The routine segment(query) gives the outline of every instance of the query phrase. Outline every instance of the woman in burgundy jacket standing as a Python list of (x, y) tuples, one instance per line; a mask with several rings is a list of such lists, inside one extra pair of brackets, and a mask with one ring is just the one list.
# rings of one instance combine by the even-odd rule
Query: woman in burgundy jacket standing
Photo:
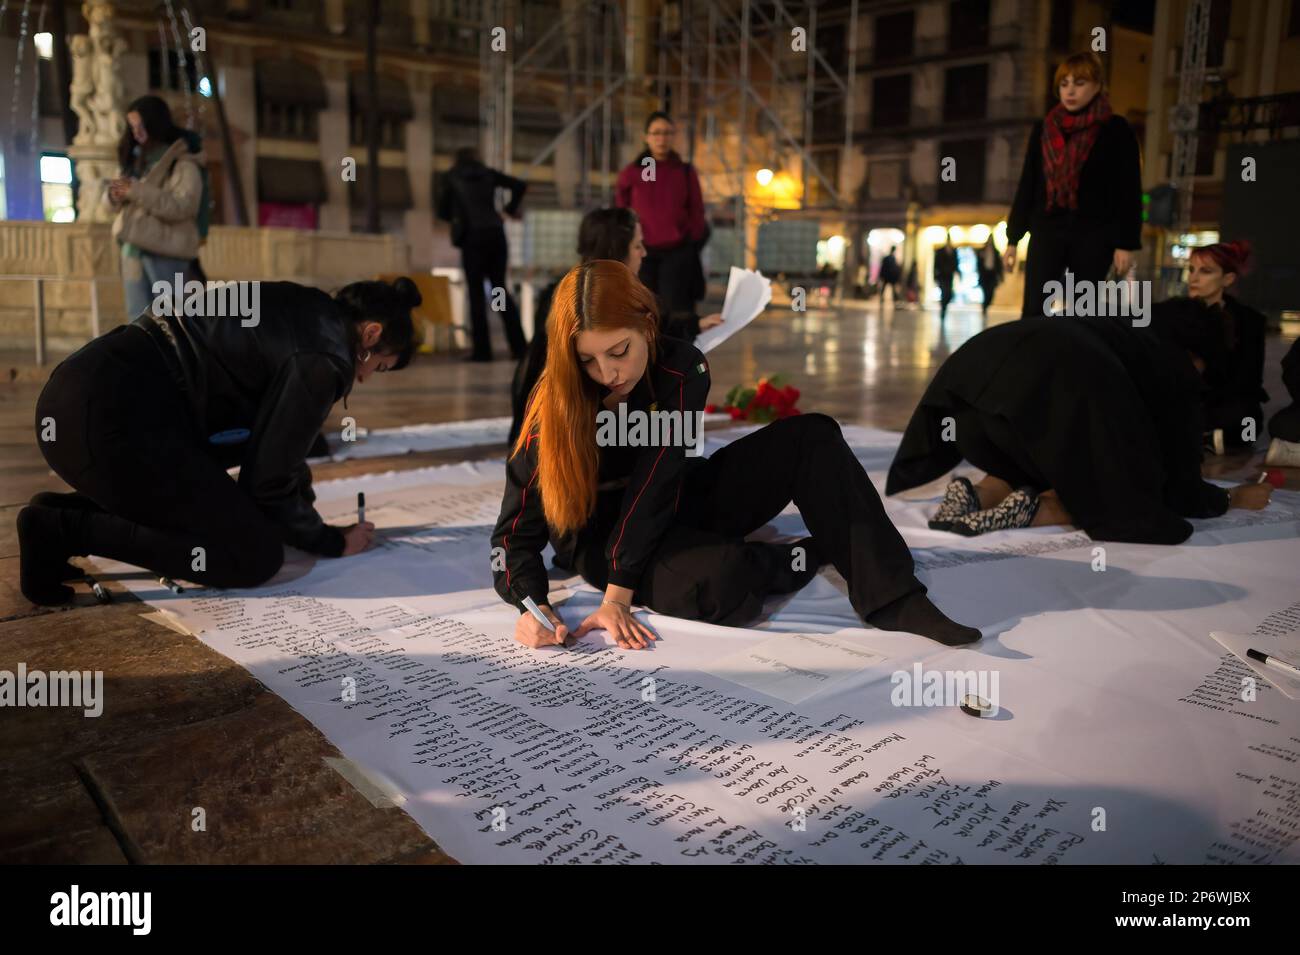
[(616, 189), (616, 206), (633, 208), (641, 222), (646, 253), (639, 272), (639, 279), (658, 296), (670, 312), (694, 312), (695, 303), (704, 296), (704, 279), (699, 253), (708, 233), (698, 175), (692, 165), (683, 161), (673, 148), (675, 128), (667, 113), (655, 112), (648, 118), (645, 129), (646, 149), (619, 173)]
[(1060, 101), (1032, 131), (1020, 181), (1007, 222), (1007, 248), (1003, 259), (1009, 273), (1016, 265), (1016, 245), (1027, 231), (1031, 237), (1025, 270), (1023, 316), (1044, 315), (1045, 286), (1071, 272), (1075, 283), (1104, 281), (1111, 266), (1122, 277), (1134, 263), (1133, 251), (1141, 248), (1141, 161), (1137, 140), (1127, 121), (1113, 114), (1102, 84), (1102, 65), (1095, 53), (1070, 55), (1057, 69), (1055, 78)]

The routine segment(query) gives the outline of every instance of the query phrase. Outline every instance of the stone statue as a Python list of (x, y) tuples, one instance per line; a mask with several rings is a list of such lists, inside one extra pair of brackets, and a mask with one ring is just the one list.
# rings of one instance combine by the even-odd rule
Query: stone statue
[(91, 103), (95, 115), (96, 141), (103, 144), (117, 144), (126, 126), (124, 111), (126, 106), (119, 59), (127, 51), (127, 43), (122, 37), (109, 34), (94, 38), (95, 45), (94, 66), (94, 90)]
[(107, 182), (119, 175), (116, 147), (126, 127), (125, 112), (127, 105), (119, 63), (129, 46), (116, 25), (114, 6), (109, 0), (86, 0), (81, 10), (89, 26), (89, 34), (73, 36), (70, 40), (74, 74), (70, 85), (71, 104), (80, 122), (79, 131), (68, 151), (76, 166), (76, 173), (81, 185), (78, 195), (78, 220), (84, 222), (111, 222), (115, 212), (103, 198)]
[(70, 88), (71, 107), (78, 118), (78, 130), (73, 142), (78, 144), (95, 142), (96, 125), (91, 102), (94, 91), (93, 62), (93, 51), (90, 39), (87, 35), (75, 35), (69, 40), (72, 59), (72, 78)]

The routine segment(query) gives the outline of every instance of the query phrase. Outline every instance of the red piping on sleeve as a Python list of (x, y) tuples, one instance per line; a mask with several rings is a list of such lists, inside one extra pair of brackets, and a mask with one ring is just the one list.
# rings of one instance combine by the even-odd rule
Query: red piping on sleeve
[[(518, 522), (526, 508), (526, 500), (528, 490), (536, 480), (538, 472), (535, 467), (528, 483), (522, 491), (519, 511), (512, 522), (510, 533), (514, 533)], [(511, 576), (508, 555), (510, 534), (506, 534), (503, 538), (503, 548), (506, 553), (506, 579), (507, 587), (511, 587)]]

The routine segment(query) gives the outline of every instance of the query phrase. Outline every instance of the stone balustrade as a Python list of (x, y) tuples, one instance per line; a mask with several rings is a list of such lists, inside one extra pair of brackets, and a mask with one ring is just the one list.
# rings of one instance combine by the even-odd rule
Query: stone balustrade
[[(37, 278), (41, 280), (46, 344), (54, 351), (71, 350), (93, 337), (96, 305), (100, 332), (126, 321), (117, 245), (107, 224), (0, 221), (0, 349), (33, 349), (36, 331)], [(199, 257), (210, 280), (287, 280), (330, 289), (358, 279), (409, 271), (409, 254), (402, 236), (319, 232), (286, 229), (213, 226)]]

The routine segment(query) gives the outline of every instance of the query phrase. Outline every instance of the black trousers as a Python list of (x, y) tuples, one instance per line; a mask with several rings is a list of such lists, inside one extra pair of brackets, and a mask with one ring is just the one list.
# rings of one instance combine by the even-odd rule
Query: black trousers
[(493, 289), (500, 288), (505, 290), (505, 309), (501, 313), (508, 344), (512, 355), (516, 359), (523, 357), (526, 347), (518, 307), (506, 288), (506, 273), (508, 250), (504, 228), (498, 227), (489, 229), (475, 229), (468, 232), (461, 247), (462, 261), (468, 290), (474, 357), (490, 358), (492, 353), (486, 314), (487, 302), (482, 285), (486, 279)]
[(693, 243), (687, 242), (667, 251), (648, 251), (642, 263), (638, 276), (649, 289), (657, 294), (667, 308), (673, 311), (693, 311), (695, 304), (693, 287), (698, 277), (699, 265), (697, 259), (698, 254)]
[(986, 314), (993, 301), (994, 296), (999, 283), (995, 280), (991, 279), (987, 282), (981, 280), (980, 285), (983, 298), (982, 311)]
[(1034, 462), (1024, 443), (1006, 419), (966, 406), (954, 415), (955, 442), (965, 460), (992, 476), (1004, 480), (1014, 488), (1029, 487), (1038, 492), (1048, 489), (1051, 485)]
[(954, 277), (950, 275), (944, 278), (939, 281), (941, 318), (945, 317), (949, 306), (954, 298), (954, 289), (953, 285)]
[(1031, 235), (1026, 261), (1022, 317), (1041, 317), (1045, 315), (1044, 304), (1047, 297), (1044, 289), (1048, 282), (1058, 281), (1064, 283), (1066, 270), (1072, 273), (1075, 284), (1081, 281), (1098, 282), (1105, 280), (1111, 266), (1115, 247), (1102, 231), (1095, 228), (1078, 227), (1071, 224), (1044, 229)]
[[(845, 441), (837, 421), (824, 415), (810, 414), (779, 420), (726, 446), (688, 472), (681, 494), (677, 518), (661, 542), (635, 593), (636, 601), (668, 615), (739, 627), (757, 618), (768, 594), (783, 592), (772, 587), (777, 577), (790, 575), (790, 547), (747, 541), (743, 538), (773, 520), (791, 501), (797, 506), (822, 558), (832, 563), (848, 583), (851, 604), (861, 618), (910, 593), (926, 591), (916, 576), (910, 550), (886, 514), (877, 492)], [(607, 583), (604, 551), (611, 519), (600, 513), (588, 533), (581, 534), (574, 553), (574, 567), (592, 586), (603, 590)]]
[[(98, 555), (143, 567), (155, 574), (223, 588), (256, 586), (273, 577), (284, 561), (281, 532), (204, 448), (183, 394), (172, 382), (155, 345), (137, 327), (122, 326), (83, 347), (55, 369), (36, 403), (36, 423), (38, 438), (46, 422), (53, 421), (55, 441), (38, 441), (48, 464), (61, 478), (96, 505), (86, 509), (58, 508), (64, 539), (75, 555)], [(195, 569), (199, 555), (206, 569)]]

